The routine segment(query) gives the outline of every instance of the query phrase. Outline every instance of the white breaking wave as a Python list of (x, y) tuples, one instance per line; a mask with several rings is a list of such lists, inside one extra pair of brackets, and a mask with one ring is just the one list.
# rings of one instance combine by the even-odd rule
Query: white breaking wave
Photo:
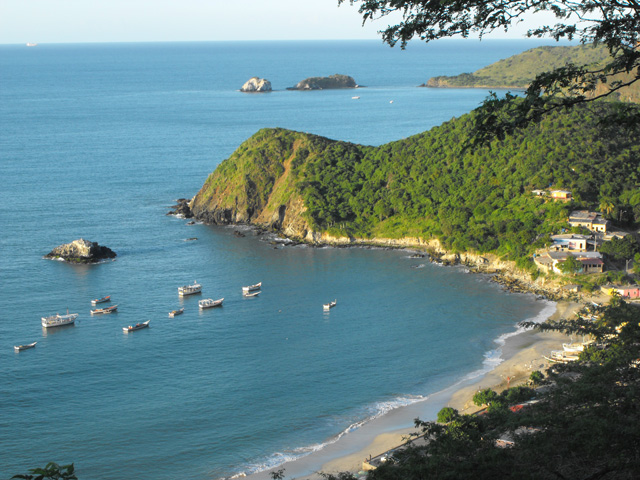
[[(465, 376), (463, 382), (476, 378), (485, 374), (492, 370), (505, 360), (502, 357), (502, 348), (508, 339), (517, 335), (524, 333), (527, 329), (517, 324), (514, 331), (503, 334), (494, 340), (498, 347), (485, 353), (484, 356), (483, 367)], [(526, 320), (536, 323), (541, 323), (547, 320), (556, 310), (556, 303), (551, 301), (545, 301), (545, 306), (537, 316)]]
[(403, 396), (391, 400), (379, 402), (364, 409), (366, 417), (353, 423), (336, 435), (324, 442), (296, 448), (282, 452), (276, 452), (265, 459), (255, 463), (245, 466), (241, 471), (228, 478), (236, 478), (257, 473), (276, 468), (284, 464), (304, 457), (335, 443), (345, 436), (361, 427), (367, 423), (388, 413), (393, 410), (413, 404), (427, 399), (428, 397), (418, 395), (414, 396)]

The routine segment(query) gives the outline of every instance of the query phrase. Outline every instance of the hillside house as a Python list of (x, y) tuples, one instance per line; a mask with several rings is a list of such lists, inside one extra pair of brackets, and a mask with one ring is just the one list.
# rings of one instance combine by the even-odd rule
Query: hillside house
[(533, 189), (531, 193), (535, 196), (539, 196), (543, 197), (546, 196), (546, 191), (544, 190), (535, 189), (534, 191)]
[(621, 298), (632, 299), (640, 298), (640, 286), (636, 285), (614, 286), (616, 285), (607, 285), (601, 287), (601, 290), (608, 295), (613, 296), (616, 292)]
[(600, 214), (596, 212), (592, 212), (585, 210), (577, 210), (572, 212), (569, 217), (569, 224), (573, 227), (584, 227), (594, 232), (606, 233), (610, 223)]
[(572, 193), (571, 191), (561, 190), (552, 190), (550, 193), (552, 199), (554, 200), (558, 200), (567, 202), (572, 200)]
[(554, 242), (549, 248), (550, 250), (559, 251), (579, 251), (583, 252), (587, 250), (588, 241), (590, 237), (586, 235), (574, 234), (562, 234), (558, 235), (552, 235), (550, 239)]
[(548, 272), (563, 273), (557, 266), (571, 256), (575, 257), (577, 261), (582, 264), (582, 269), (577, 273), (601, 273), (605, 270), (601, 252), (581, 252), (559, 251), (548, 251), (534, 256), (534, 263), (540, 268)]

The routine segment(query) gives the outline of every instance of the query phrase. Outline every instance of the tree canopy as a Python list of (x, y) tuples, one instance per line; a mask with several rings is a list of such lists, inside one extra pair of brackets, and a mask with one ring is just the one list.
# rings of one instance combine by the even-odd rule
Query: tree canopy
[[(537, 75), (526, 91), (524, 102), (512, 102), (516, 98), (508, 93), (503, 99), (493, 95), (485, 101), (484, 116), (479, 116), (477, 126), (478, 136), (481, 140), (494, 136), (498, 137), (539, 119), (549, 111), (609, 96), (640, 79), (640, 52), (638, 45), (640, 30), (640, 3), (634, 0), (562, 1), (530, 0), (459, 1), (421, 0), (349, 0), (350, 4), (358, 4), (364, 22), (376, 20), (392, 14), (402, 14), (402, 21), (381, 31), (383, 41), (394, 47), (398, 42), (403, 49), (413, 37), (426, 42), (448, 37), (477, 35), (481, 38), (487, 34), (497, 30), (507, 31), (534, 13), (547, 11), (554, 14), (558, 22), (553, 25), (539, 24), (526, 32), (529, 37), (577, 40), (584, 44), (604, 45), (612, 56), (608, 61), (595, 65), (568, 64)], [(636, 125), (639, 121), (637, 111), (628, 111), (622, 108), (603, 121), (626, 125)], [(341, 4), (347, 0), (337, 0)]]

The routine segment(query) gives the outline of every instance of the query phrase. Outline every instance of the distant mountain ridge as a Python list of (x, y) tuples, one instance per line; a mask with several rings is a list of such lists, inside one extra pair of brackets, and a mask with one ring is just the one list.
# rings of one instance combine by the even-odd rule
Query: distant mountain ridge
[[(487, 88), (526, 89), (532, 81), (536, 75), (557, 68), (562, 67), (569, 63), (577, 65), (598, 65), (610, 58), (608, 51), (604, 46), (582, 45), (578, 46), (546, 46), (534, 48), (491, 64), (472, 73), (464, 73), (454, 76), (438, 76), (430, 78), (426, 83), (420, 86), (439, 88)], [(635, 102), (640, 103), (640, 86), (634, 86), (623, 88), (620, 92), (611, 95), (617, 100)], [(600, 85), (597, 90), (597, 94), (603, 93), (606, 86)], [(615, 80), (623, 80), (627, 77), (621, 74)]]

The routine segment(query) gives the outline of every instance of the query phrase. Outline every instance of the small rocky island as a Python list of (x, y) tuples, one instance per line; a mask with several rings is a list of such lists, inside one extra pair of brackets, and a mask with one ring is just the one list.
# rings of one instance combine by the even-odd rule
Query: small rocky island
[(271, 92), (272, 88), (270, 81), (265, 79), (262, 79), (258, 77), (252, 77), (244, 84), (240, 90), (242, 92), (254, 93)]
[(332, 89), (355, 88), (359, 88), (359, 85), (355, 81), (353, 77), (339, 74), (335, 74), (328, 77), (310, 77), (297, 83), (294, 87), (288, 87), (287, 90), (315, 90)]
[(69, 263), (82, 264), (87, 264), (96, 263), (106, 259), (115, 258), (117, 254), (112, 250), (105, 246), (101, 246), (96, 242), (92, 242), (82, 239), (78, 239), (70, 243), (61, 245), (55, 248), (43, 258), (61, 260)]

